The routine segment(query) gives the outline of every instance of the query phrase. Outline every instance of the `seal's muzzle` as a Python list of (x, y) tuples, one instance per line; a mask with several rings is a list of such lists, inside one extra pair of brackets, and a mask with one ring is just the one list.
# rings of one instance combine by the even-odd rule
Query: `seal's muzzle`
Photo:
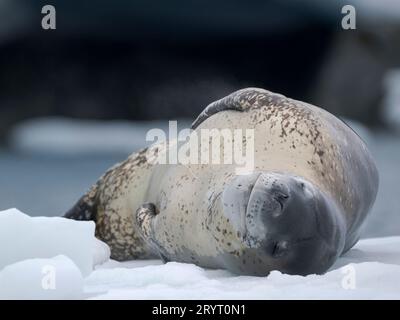
[(237, 176), (230, 185), (225, 188), (222, 199), (224, 208), (224, 213), (230, 220), (238, 233), (241, 242), (247, 249), (265, 262), (258, 267), (265, 270), (256, 270), (255, 273), (267, 273), (272, 270), (278, 270), (285, 273), (303, 275), (315, 273), (325, 273), (343, 251), (345, 236), (345, 224), (336, 206), (330, 198), (309, 182), (299, 177), (282, 173), (272, 173), (256, 172), (249, 175)]

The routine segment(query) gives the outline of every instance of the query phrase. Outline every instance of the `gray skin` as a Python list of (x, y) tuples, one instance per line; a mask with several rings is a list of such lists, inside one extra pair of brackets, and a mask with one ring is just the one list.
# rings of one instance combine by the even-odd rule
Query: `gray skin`
[[(210, 268), (223, 268), (239, 274), (264, 276), (274, 269), (289, 274), (303, 275), (326, 272), (339, 256), (351, 248), (358, 240), (360, 228), (374, 202), (378, 188), (378, 173), (372, 158), (361, 138), (342, 121), (320, 108), (258, 88), (248, 88), (236, 92), (209, 105), (192, 124), (196, 133), (203, 129), (254, 129), (254, 169), (246, 174), (237, 175), (236, 164), (158, 164), (153, 161), (167, 150), (159, 143), (130, 156), (127, 160), (110, 169), (65, 216), (70, 218), (96, 221), (96, 235), (110, 246), (113, 258), (119, 260), (160, 257), (165, 261), (187, 262)], [(221, 151), (225, 147), (221, 138)], [(243, 143), (248, 143), (244, 136)]]

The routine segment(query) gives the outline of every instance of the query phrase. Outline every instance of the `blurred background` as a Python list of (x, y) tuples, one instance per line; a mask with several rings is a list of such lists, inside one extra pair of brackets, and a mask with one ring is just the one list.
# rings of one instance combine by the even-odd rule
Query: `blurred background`
[[(28, 214), (52, 216), (64, 213), (107, 168), (146, 144), (145, 135), (150, 127), (168, 128), (168, 120), (179, 120), (180, 127), (186, 127), (207, 104), (235, 90), (249, 86), (260, 87), (315, 104), (344, 119), (364, 138), (377, 162), (381, 177), (378, 199), (363, 232), (364, 237), (400, 235), (400, 197), (398, 185), (400, 178), (400, 0), (355, 0), (351, 1), (289, 0), (163, 1), (159, 0), (79, 1), (0, 0), (0, 210), (16, 207)], [(52, 4), (56, 10), (56, 30), (44, 30), (41, 25), (43, 5)], [(340, 12), (346, 3), (356, 8), (356, 30), (344, 30), (340, 24), (344, 15)]]

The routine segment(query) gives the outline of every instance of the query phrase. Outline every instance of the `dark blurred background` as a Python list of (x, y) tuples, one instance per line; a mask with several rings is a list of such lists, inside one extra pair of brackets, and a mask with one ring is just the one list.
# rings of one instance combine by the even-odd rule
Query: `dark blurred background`
[[(376, 206), (365, 229), (365, 237), (400, 234), (400, 206), (396, 196), (400, 167), (400, 10), (400, 0), (386, 0), (320, 1), (316, 0), (188, 1), (162, 0), (78, 1), (0, 0), (0, 210), (15, 206), (31, 215), (58, 215), (64, 212), (106, 168), (146, 143), (144, 137), (148, 128), (168, 126), (168, 120), (181, 119), (181, 126), (186, 126), (209, 103), (235, 90), (249, 86), (261, 87), (321, 106), (349, 123), (368, 143), (377, 160), (381, 175), (381, 187)], [(342, 8), (347, 3), (356, 8), (356, 30), (344, 30), (341, 25)], [(42, 30), (42, 6), (48, 4), (56, 7), (56, 30)]]

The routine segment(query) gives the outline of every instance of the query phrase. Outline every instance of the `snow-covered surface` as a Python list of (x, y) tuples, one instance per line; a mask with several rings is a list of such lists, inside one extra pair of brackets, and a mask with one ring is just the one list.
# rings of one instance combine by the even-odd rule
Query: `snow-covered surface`
[(94, 237), (94, 241), (92, 249), (92, 263), (93, 267), (97, 266), (98, 265), (106, 263), (109, 260), (111, 253), (109, 246), (105, 243)]
[(58, 255), (66, 255), (74, 262), (84, 276), (90, 274), (95, 264), (101, 263), (109, 258), (109, 249), (107, 245), (98, 240), (94, 237), (95, 225), (93, 221), (82, 221), (80, 222), (59, 217), (47, 218), (49, 217), (30, 217), (21, 212), (16, 209), (9, 210), (0, 212), (0, 269), (10, 264), (27, 259), (40, 258), (51, 258)]
[(1, 270), (0, 275), (0, 299), (13, 299), (36, 300), (67, 299), (80, 299), (84, 298), (83, 289), (84, 281), (80, 271), (72, 260), (65, 256), (60, 255), (50, 259), (34, 259), (24, 260), (10, 265)]
[[(85, 290), (93, 294), (93, 299), (400, 299), (400, 236), (362, 240), (344, 256), (339, 259), (329, 272), (324, 275), (310, 275), (306, 277), (286, 275), (274, 270), (268, 277), (237, 276), (223, 270), (206, 270), (191, 264), (184, 264), (173, 262), (161, 265), (159, 261), (116, 263), (109, 263), (98, 267), (90, 276), (85, 279)], [(96, 291), (104, 293), (95, 296)]]
[[(0, 299), (78, 299), (82, 298), (99, 299), (400, 299), (400, 237), (392, 237), (361, 240), (355, 247), (337, 261), (325, 275), (293, 276), (274, 271), (267, 277), (238, 276), (223, 270), (208, 270), (194, 265), (172, 262), (165, 264), (158, 260), (140, 260), (121, 263), (108, 259), (109, 249), (103, 242), (93, 240), (93, 229), (90, 223), (59, 218), (31, 218), (13, 209), (6, 212), (0, 212), (0, 257), (4, 268), (0, 267)], [(90, 272), (94, 260), (98, 263), (103, 262)]]

